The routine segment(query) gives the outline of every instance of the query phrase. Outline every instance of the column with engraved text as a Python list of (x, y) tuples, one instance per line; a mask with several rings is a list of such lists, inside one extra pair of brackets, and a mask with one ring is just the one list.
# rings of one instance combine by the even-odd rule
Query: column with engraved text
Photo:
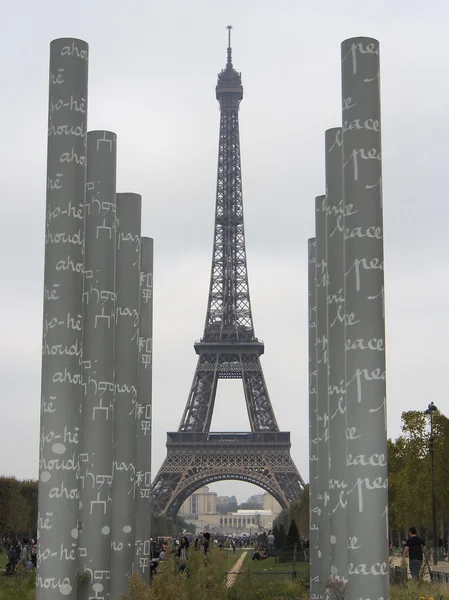
[(326, 221), (327, 231), (327, 272), (328, 276), (327, 291), (328, 322), (329, 396), (329, 444), (330, 466), (329, 493), (331, 577), (342, 591), (347, 583), (347, 565), (348, 559), (346, 515), (346, 415), (345, 392), (345, 315), (344, 292), (344, 222), (342, 188), (342, 128), (333, 128), (325, 131), (325, 162), (327, 209)]
[(113, 422), (114, 376), (115, 284), (116, 168), (116, 134), (109, 131), (90, 131), (87, 137), (87, 167), (85, 229), (85, 261), (83, 307), (83, 399), (80, 464), (80, 512), (81, 528), (79, 544), (80, 572), (88, 576), (80, 588), (80, 597), (86, 600), (101, 592), (100, 596), (108, 597), (110, 591), (111, 523), (112, 443)]
[(326, 588), (330, 578), (330, 551), (329, 546), (330, 538), (329, 503), (329, 427), (328, 392), (328, 343), (327, 332), (328, 328), (327, 309), (327, 243), (326, 220), (326, 195), (315, 198), (316, 232), (316, 343), (317, 394), (318, 482), (319, 536), (318, 556), (319, 562), (319, 582), (320, 598), (326, 594)]
[(310, 600), (319, 600), (320, 595), (319, 590), (318, 530), (319, 526), (318, 480), (317, 425), (317, 398), (316, 379), (317, 375), (316, 358), (316, 249), (315, 238), (309, 238), (308, 243), (308, 352), (309, 398), (309, 516), (309, 553), (310, 575)]
[(133, 193), (121, 193), (117, 195), (116, 208), (117, 221), (116, 242), (116, 295), (115, 356), (115, 389), (113, 443), (112, 517), (111, 532), (111, 600), (119, 600), (126, 591), (134, 560), (135, 523), (136, 450), (138, 382), (138, 352), (140, 308), (141, 212), (141, 196)]
[(77, 593), (78, 551), (77, 547), (79, 502), (78, 494), (79, 444), (81, 404), (82, 316), (84, 223), (86, 169), (87, 99), (88, 69), (88, 44), (82, 40), (67, 38), (52, 41), (50, 47), (50, 75), (49, 98), (45, 252), (40, 440), (37, 573), (36, 600), (59, 600), (62, 596), (75, 600)]
[(349, 553), (348, 564), (348, 600), (376, 600), (389, 597), (388, 518), (385, 351), (382, 189), (379, 62), (379, 43), (376, 39), (360, 37), (346, 40), (342, 43), (343, 151), (343, 185), (345, 228), (345, 303), (347, 438), (347, 481)]
[(149, 583), (150, 579), (150, 570), (151, 510), (150, 501), (151, 479), (151, 448), (152, 426), (152, 349), (153, 327), (153, 238), (142, 237), (141, 241), (140, 318), (139, 351), (139, 380), (137, 414), (136, 497), (135, 529), (136, 533), (134, 569)]

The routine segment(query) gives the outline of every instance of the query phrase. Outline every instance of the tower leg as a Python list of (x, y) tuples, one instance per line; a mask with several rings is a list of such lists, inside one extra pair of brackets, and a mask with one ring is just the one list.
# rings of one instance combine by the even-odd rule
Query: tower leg
[(80, 519), (82, 529), (79, 542), (80, 572), (90, 577), (81, 587), (80, 597), (86, 600), (100, 593), (105, 597), (109, 596), (111, 543), (111, 514), (110, 499), (112, 475), (112, 451), (114, 380), (115, 276), (114, 256), (115, 252), (116, 188), (116, 134), (108, 131), (90, 131), (87, 137), (87, 167), (85, 229), (85, 261), (83, 307), (83, 400), (80, 461)]
[(69, 38), (53, 40), (50, 47), (50, 77), (49, 102), (45, 256), (40, 441), (38, 531), (39, 544), (36, 600), (59, 600), (63, 596), (70, 600), (75, 600), (77, 593), (78, 549), (78, 477), (81, 394), (83, 259), (86, 168), (88, 45), (84, 41)]

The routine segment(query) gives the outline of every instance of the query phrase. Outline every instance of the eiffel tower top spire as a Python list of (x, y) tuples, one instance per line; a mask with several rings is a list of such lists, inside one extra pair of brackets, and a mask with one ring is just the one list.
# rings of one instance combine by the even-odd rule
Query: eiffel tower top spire
[(243, 97), (243, 88), (241, 82), (241, 74), (234, 69), (232, 61), (231, 35), (232, 25), (227, 25), (228, 37), (227, 60), (226, 67), (219, 73), (216, 89), (216, 95), (217, 99), (220, 103), (222, 109), (231, 108), (238, 108), (239, 104)]
[(226, 68), (228, 69), (232, 69), (233, 67), (232, 62), (232, 58), (231, 37), (231, 31), (234, 27), (232, 25), (228, 25), (226, 28), (228, 29), (228, 38), (227, 59), (227, 63)]

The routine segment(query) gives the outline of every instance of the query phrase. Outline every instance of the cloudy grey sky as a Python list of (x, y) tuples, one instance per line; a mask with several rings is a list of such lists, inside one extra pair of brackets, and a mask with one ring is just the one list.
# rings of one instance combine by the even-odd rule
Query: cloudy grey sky
[[(89, 129), (110, 129), (118, 134), (118, 189), (144, 195), (143, 234), (155, 238), (155, 288), (153, 473), (157, 471), (165, 455), (165, 431), (178, 429), (196, 363), (193, 342), (203, 334), (213, 236), (219, 110), (215, 97), (216, 75), (225, 64), (226, 24), (234, 24), (233, 55), (235, 68), (243, 73), (244, 98), (240, 110), (243, 180), (249, 275), (256, 334), (265, 341), (264, 372), (280, 428), (292, 431), (292, 455), (305, 480), (308, 476), (307, 343), (307, 239), (314, 234), (314, 196), (324, 193), (324, 130), (340, 124), (340, 42), (360, 34), (379, 38), (381, 47), (386, 284), (389, 436), (399, 435), (401, 411), (425, 408), (431, 399), (442, 408), (447, 405), (448, 337), (447, 227), (449, 212), (446, 187), (449, 151), (449, 56), (446, 45), (449, 11), (444, 0), (380, 0), (371, 3), (358, 0), (228, 0), (224, 3), (211, 0), (126, 0), (78, 0), (72, 3), (53, 0), (2, 0), (0, 12), (2, 142), (0, 148), (2, 171), (0, 365), (0, 473), (37, 478), (39, 421), (49, 43), (54, 38), (68, 36), (83, 38), (90, 44)], [(222, 381), (219, 388), (212, 428), (216, 430), (246, 430), (248, 423), (240, 381)], [(219, 483), (216, 491), (247, 497), (253, 490), (238, 483)]]

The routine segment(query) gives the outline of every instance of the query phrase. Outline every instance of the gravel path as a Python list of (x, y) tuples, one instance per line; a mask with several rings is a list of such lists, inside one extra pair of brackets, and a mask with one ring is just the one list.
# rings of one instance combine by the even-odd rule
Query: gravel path
[(233, 586), (236, 580), (237, 574), (241, 569), (243, 563), (245, 559), (247, 552), (248, 551), (244, 551), (236, 562), (231, 569), (231, 571), (227, 578), (226, 585), (229, 588)]

